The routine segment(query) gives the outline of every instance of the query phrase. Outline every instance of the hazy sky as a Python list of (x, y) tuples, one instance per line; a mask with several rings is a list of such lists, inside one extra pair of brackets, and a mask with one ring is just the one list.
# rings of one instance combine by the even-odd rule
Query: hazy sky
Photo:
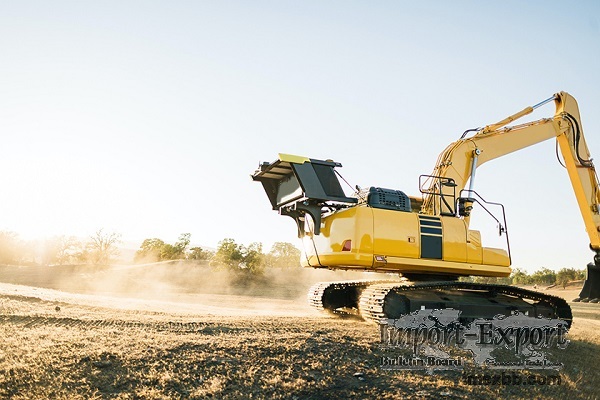
[[(5, 1), (0, 2), (0, 133), (2, 140), (0, 163), (0, 230), (16, 231), (25, 239), (61, 234), (86, 236), (101, 228), (121, 233), (127, 241), (155, 237), (174, 242), (181, 232), (190, 232), (194, 243), (215, 247), (218, 241), (229, 236), (241, 243), (283, 241), (296, 242), (294, 222), (273, 212), (260, 185), (248, 178), (260, 161), (273, 161), (279, 152), (334, 159), (345, 165), (340, 171), (353, 185), (389, 187), (418, 195), (418, 175), (430, 173), (439, 153), (467, 129), (495, 122), (562, 89), (572, 94), (579, 102), (585, 134), (593, 156), (600, 157), (600, 2), (508, 1), (497, 2), (435, 1)], [(488, 199), (506, 204), (514, 266), (534, 269), (541, 266), (582, 268), (593, 257), (566, 173), (556, 161), (554, 143), (548, 142), (484, 165), (478, 172), (476, 190)], [(536, 111), (535, 119), (554, 115), (553, 104)]]

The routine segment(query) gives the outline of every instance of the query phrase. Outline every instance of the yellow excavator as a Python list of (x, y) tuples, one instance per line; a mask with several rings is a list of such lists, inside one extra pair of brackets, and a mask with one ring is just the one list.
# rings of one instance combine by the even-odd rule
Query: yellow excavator
[[(600, 297), (600, 185), (583, 135), (577, 101), (567, 93), (561, 92), (496, 123), (467, 131), (441, 153), (431, 175), (421, 175), (419, 180), (420, 196), (408, 196), (403, 191), (376, 187), (358, 189), (347, 197), (339, 180), (345, 181), (336, 169), (342, 166), (338, 162), (281, 154), (276, 161), (262, 163), (251, 177), (262, 184), (273, 209), (295, 220), (303, 246), (301, 262), (303, 267), (370, 271), (399, 274), (396, 280), (324, 282), (314, 285), (309, 292), (309, 302), (314, 308), (341, 314), (358, 313), (367, 320), (393, 319), (416, 310), (451, 308), (460, 310), (463, 321), (521, 312), (536, 317), (559, 318), (571, 323), (572, 313), (568, 303), (561, 298), (513, 286), (459, 281), (463, 276), (508, 277), (511, 272), (511, 258), (503, 205), (485, 201), (475, 190), (476, 171), (483, 163), (549, 139), (556, 137), (590, 241), (590, 249), (595, 252), (594, 261), (588, 265), (586, 281), (577, 301), (598, 302)], [(506, 241), (505, 248), (483, 247), (479, 231), (470, 229), (471, 213), (475, 210), (488, 213), (496, 222)], [(511, 126), (512, 122), (529, 114), (535, 109), (553, 101), (557, 107), (553, 117)]]

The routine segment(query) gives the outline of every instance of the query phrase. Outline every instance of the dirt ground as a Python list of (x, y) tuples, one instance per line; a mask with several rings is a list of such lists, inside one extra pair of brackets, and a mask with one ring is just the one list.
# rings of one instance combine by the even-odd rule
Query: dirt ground
[[(497, 398), (560, 399), (595, 399), (600, 397), (600, 372), (595, 366), (600, 354), (600, 305), (572, 303), (574, 322), (568, 336), (570, 344), (559, 356), (565, 367), (559, 372), (561, 384), (545, 385), (468, 385), (459, 371), (443, 371), (430, 374), (420, 371), (386, 371), (380, 367), (383, 351), (380, 347), (378, 326), (355, 319), (342, 319), (317, 313), (308, 308), (303, 294), (311, 283), (322, 280), (351, 279), (364, 275), (313, 271), (277, 271), (263, 282), (243, 284), (223, 273), (181, 265), (169, 265), (94, 271), (79, 269), (38, 269), (30, 267), (0, 267), (0, 297), (0, 398), (25, 399), (85, 399), (256, 398), (313, 399), (343, 398), (478, 399)], [(571, 300), (577, 295), (578, 289), (553, 289), (547, 291)]]

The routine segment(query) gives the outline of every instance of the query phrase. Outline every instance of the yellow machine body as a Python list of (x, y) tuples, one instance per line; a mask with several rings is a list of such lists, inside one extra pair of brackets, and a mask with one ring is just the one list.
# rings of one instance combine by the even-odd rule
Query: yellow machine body
[(469, 230), (463, 219), (449, 216), (432, 217), (416, 213), (374, 208), (366, 205), (358, 205), (322, 217), (320, 235), (311, 234), (315, 231), (309, 226), (303, 238), (304, 253), (300, 261), (304, 267), (358, 269), (384, 272), (417, 273), (426, 273), (448, 275), (472, 275), (496, 277), (505, 277), (510, 275), (510, 260), (507, 250), (501, 249), (482, 247), (479, 231)]

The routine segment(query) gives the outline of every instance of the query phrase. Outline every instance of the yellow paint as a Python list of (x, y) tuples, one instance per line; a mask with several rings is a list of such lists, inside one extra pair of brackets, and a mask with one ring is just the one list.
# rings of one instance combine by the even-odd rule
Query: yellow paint
[(279, 153), (279, 160), (283, 162), (293, 163), (298, 164), (303, 164), (306, 162), (310, 162), (310, 159), (306, 157), (294, 155)]
[(467, 250), (467, 262), (480, 264), (483, 260), (483, 252), (480, 231), (470, 230), (468, 231)]
[[(374, 224), (373, 222), (374, 253), (390, 256), (401, 256), (409, 258), (418, 258), (420, 253), (420, 248), (419, 227), (417, 214), (413, 213), (394, 211), (373, 208), (373, 212)], [(409, 237), (417, 239), (410, 243)]]
[(465, 221), (461, 219), (452, 217), (442, 217), (443, 234), (443, 259), (447, 261), (460, 262), (467, 262), (467, 242), (466, 244), (467, 230)]
[[(365, 269), (373, 271), (415, 273), (438, 273), (458, 275), (472, 275), (506, 277), (510, 274), (510, 262), (506, 250), (482, 247), (478, 231), (468, 231), (464, 221), (455, 217), (441, 217), (443, 236), (443, 256), (441, 260), (420, 258), (421, 235), (419, 223), (419, 214), (415, 213), (372, 208), (362, 204), (322, 217), (321, 235), (308, 235), (303, 238), (304, 252), (301, 264), (306, 267), (321, 267), (335, 269)], [(345, 240), (352, 240), (351, 252), (341, 251)], [(376, 256), (381, 257), (384, 261), (376, 261)]]

